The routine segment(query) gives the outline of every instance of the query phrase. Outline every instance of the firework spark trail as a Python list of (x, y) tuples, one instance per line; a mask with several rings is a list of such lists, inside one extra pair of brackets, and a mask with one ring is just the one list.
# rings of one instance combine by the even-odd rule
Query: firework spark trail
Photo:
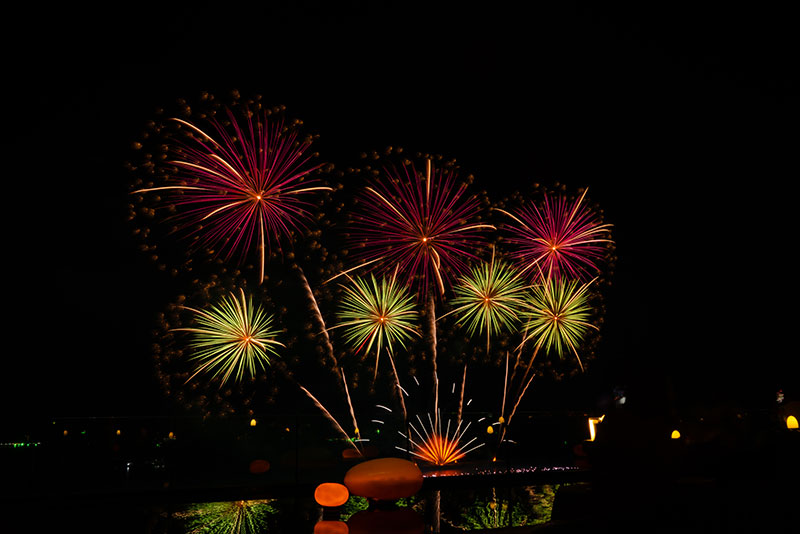
[(437, 334), (435, 314), (435, 301), (433, 295), (429, 295), (427, 310), (429, 319), (429, 326), (431, 334), (431, 346), (433, 370), (434, 388), (434, 413), (438, 415), (439, 391), (439, 385), (437, 363)]
[(502, 444), (508, 427), (521, 401), (533, 379), (535, 376), (535, 374), (530, 376), (524, 388), (519, 396), (509, 417), (507, 422), (503, 426), (501, 436), (498, 444)]
[(339, 432), (344, 436), (349, 444), (361, 455), (362, 455), (361, 451), (355, 444), (352, 439), (333, 416), (330, 413), (306, 388), (298, 384), (298, 385), (313, 402), (334, 425)]
[(356, 438), (360, 440), (361, 439), (359, 427), (356, 418), (355, 413), (347, 384), (343, 368), (341, 370), (342, 383), (343, 383), (352, 421)]
[(509, 356), (508, 351), (506, 352), (506, 361), (505, 368), (504, 381), (503, 396), (501, 406), (501, 418), (504, 418), (505, 413), (506, 395), (507, 395), (508, 383)]
[(321, 332), (323, 335), (326, 347), (330, 356), (334, 363), (334, 370), (338, 369), (338, 361), (335, 355), (334, 348), (330, 339), (326, 325), (313, 292), (307, 280), (301, 267), (297, 264), (296, 268), (301, 278), (308, 298), (315, 313), (315, 315), (321, 327)]
[(459, 404), (457, 416), (457, 423), (460, 424), (462, 419), (463, 404), (467, 370), (467, 364), (465, 363), (464, 367), (464, 371), (462, 379)]
[(403, 392), (405, 391), (402, 387), (400, 383), (399, 376), (396, 369), (393, 356), (391, 351), (389, 351), (388, 355), (395, 380), (395, 385), (397, 389), (397, 395), (400, 401), (401, 406), (403, 415), (404, 424), (407, 420), (407, 412), (405, 402), (403, 396)]

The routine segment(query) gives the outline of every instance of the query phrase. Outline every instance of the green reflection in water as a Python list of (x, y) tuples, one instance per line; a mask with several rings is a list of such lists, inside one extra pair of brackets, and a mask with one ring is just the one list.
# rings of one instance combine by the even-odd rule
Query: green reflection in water
[[(474, 492), (469, 499), (459, 500), (460, 504), (442, 509), (442, 519), (450, 525), (461, 530), (477, 530), (536, 525), (550, 521), (556, 492), (560, 485), (542, 485), (517, 488), (505, 488), (499, 491), (496, 487), (480, 492)], [(444, 503), (453, 501), (443, 498)]]
[[(341, 506), (339, 516), (339, 521), (346, 521), (357, 512), (369, 509), (369, 501), (367, 498), (351, 495), (347, 502)], [(402, 507), (410, 507), (418, 510), (423, 504), (416, 495), (408, 498), (400, 498), (393, 502), (393, 506)]]
[(215, 502), (191, 504), (186, 510), (174, 513), (172, 518), (177, 520), (186, 534), (253, 534), (268, 531), (268, 525), (267, 518), (277, 513), (277, 509), (274, 505), (276, 499), (266, 500), (245, 500), (225, 502)]

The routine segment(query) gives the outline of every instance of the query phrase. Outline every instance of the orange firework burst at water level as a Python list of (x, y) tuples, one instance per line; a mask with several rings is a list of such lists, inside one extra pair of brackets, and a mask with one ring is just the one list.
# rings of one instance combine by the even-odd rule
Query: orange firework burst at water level
[(444, 465), (458, 461), (468, 454), (484, 445), (483, 443), (470, 447), (478, 438), (472, 438), (464, 444), (463, 440), (471, 423), (464, 425), (459, 421), (451, 435), (451, 423), (449, 419), (443, 432), (440, 415), (435, 425), (428, 413), (428, 426), (427, 429), (421, 418), (417, 416), (419, 430), (413, 423), (409, 423), (410, 431), (406, 434), (400, 433), (412, 445), (412, 449), (408, 450), (398, 446), (396, 448), (409, 453), (425, 461), (435, 465)]

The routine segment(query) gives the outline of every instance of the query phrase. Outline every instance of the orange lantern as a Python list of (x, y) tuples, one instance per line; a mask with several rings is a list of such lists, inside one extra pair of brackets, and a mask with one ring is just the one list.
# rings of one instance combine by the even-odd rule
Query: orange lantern
[(314, 495), (315, 501), (320, 505), (324, 507), (337, 507), (342, 505), (348, 500), (350, 495), (348, 488), (341, 484), (335, 483), (323, 483), (316, 487)]

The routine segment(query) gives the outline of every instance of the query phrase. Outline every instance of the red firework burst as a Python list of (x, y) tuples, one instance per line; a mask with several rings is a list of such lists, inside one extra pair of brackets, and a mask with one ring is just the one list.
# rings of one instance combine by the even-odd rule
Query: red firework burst
[(511, 235), (506, 241), (515, 248), (514, 256), (524, 271), (531, 270), (534, 276), (551, 276), (556, 279), (563, 277), (585, 280), (599, 271), (597, 262), (605, 257), (606, 245), (612, 243), (610, 236), (610, 224), (603, 224), (598, 216), (583, 204), (586, 190), (573, 202), (560, 195), (555, 200), (545, 195), (541, 206), (531, 203), (525, 205), (514, 214), (498, 208), (515, 222), (505, 227)]
[(380, 269), (397, 268), (408, 284), (416, 285), (420, 298), (424, 299), (433, 285), (441, 295), (457, 274), (464, 272), (470, 261), (477, 259), (476, 253), (484, 246), (483, 231), (495, 227), (479, 222), (480, 205), (477, 196), (467, 197), (467, 183), (457, 184), (456, 172), (451, 169), (437, 169), (427, 160), (425, 173), (418, 172), (412, 163), (406, 163), (399, 169), (393, 166), (384, 168), (381, 178), (366, 189), (362, 197), (364, 209), (353, 218), (351, 238), (356, 261), (375, 264)]
[(183, 139), (174, 141), (169, 147), (170, 165), (175, 171), (168, 173), (167, 185), (135, 190), (136, 194), (155, 192), (165, 193), (167, 205), (175, 207), (174, 222), (194, 240), (193, 247), (206, 247), (224, 255), (227, 260), (238, 250), (243, 258), (255, 248), (260, 260), (260, 279), (264, 276), (265, 257), (272, 247), (311, 218), (310, 194), (330, 188), (317, 185), (317, 181), (306, 178), (321, 165), (311, 165), (310, 139), (301, 139), (296, 129), (286, 126), (282, 120), (268, 121), (266, 113), (247, 113), (240, 122), (229, 108), (227, 112), (229, 126), (213, 118), (209, 119), (210, 129), (203, 130), (197, 125), (182, 119), (171, 119), (179, 124)]

